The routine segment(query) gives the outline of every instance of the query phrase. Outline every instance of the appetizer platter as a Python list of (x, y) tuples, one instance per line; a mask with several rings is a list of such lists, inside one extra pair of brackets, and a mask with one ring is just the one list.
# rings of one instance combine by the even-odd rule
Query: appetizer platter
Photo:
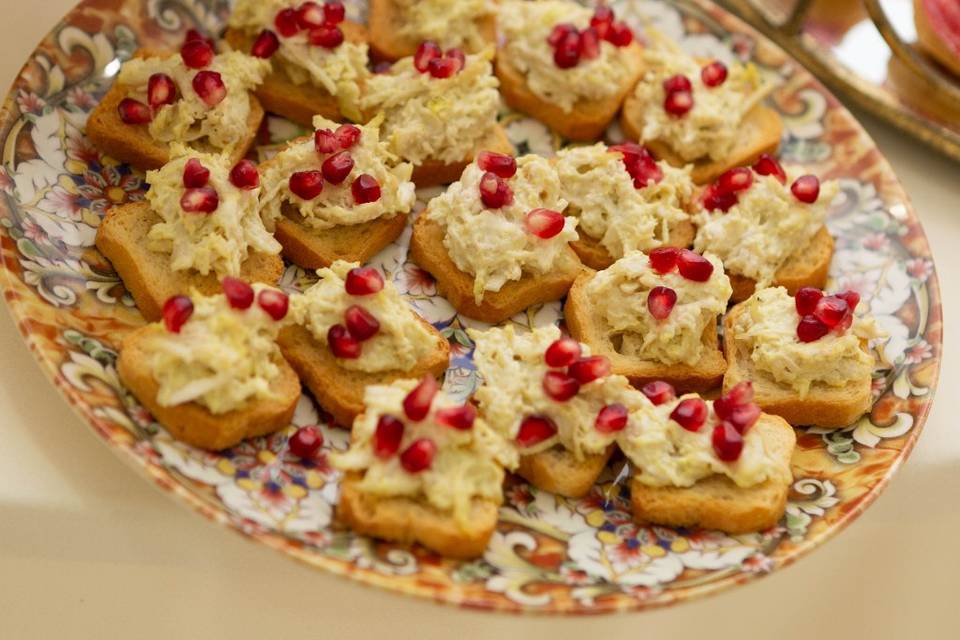
[(33, 353), (68, 401), (102, 439), (149, 479), (205, 516), (301, 561), (366, 583), (443, 602), (493, 610), (586, 613), (662, 606), (739, 584), (789, 564), (843, 528), (872, 502), (916, 443), (937, 382), (942, 320), (934, 267), (922, 229), (890, 167), (852, 116), (796, 62), (741, 22), (707, 2), (527, 0), (214, 1), (85, 0), (52, 31), (24, 67), (3, 107), (2, 224), (5, 297)]

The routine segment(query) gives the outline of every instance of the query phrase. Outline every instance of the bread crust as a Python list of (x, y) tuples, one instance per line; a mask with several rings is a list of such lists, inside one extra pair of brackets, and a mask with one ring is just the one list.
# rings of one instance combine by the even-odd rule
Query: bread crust
[[(613, 264), (615, 260), (601, 243), (601, 241), (585, 234), (582, 230), (577, 230), (580, 236), (578, 240), (570, 243), (572, 247), (584, 265), (595, 270), (601, 270), (607, 268)], [(691, 220), (683, 220), (670, 225), (670, 241), (662, 246), (686, 248), (692, 245), (697, 230)]]
[(478, 145), (469, 158), (465, 158), (463, 161), (451, 164), (445, 164), (437, 160), (428, 159), (419, 165), (415, 165), (411, 179), (415, 184), (419, 188), (449, 184), (458, 180), (466, 167), (480, 151), (486, 150), (513, 155), (515, 150), (502, 126), (498, 124), (491, 129), (490, 134)]
[(537, 488), (562, 496), (576, 498), (586, 495), (593, 487), (613, 453), (615, 446), (611, 444), (602, 454), (588, 455), (578, 461), (574, 454), (558, 444), (550, 449), (531, 455), (521, 456), (516, 473)]
[(582, 268), (580, 263), (572, 249), (567, 248), (563, 264), (552, 273), (541, 276), (524, 275), (520, 280), (507, 282), (498, 292), (487, 291), (481, 303), (477, 304), (473, 296), (474, 277), (458, 269), (448, 254), (443, 244), (444, 230), (438, 223), (429, 220), (425, 210), (418, 217), (414, 224), (410, 247), (410, 258), (435, 278), (438, 291), (445, 298), (461, 313), (469, 317), (486, 322), (495, 323), (505, 320), (533, 305), (560, 299), (566, 294)]
[[(163, 305), (168, 298), (177, 294), (189, 294), (192, 288), (207, 296), (221, 292), (220, 281), (214, 272), (204, 276), (194, 271), (174, 271), (169, 267), (169, 255), (152, 251), (147, 248), (146, 237), (153, 225), (162, 221), (145, 201), (110, 208), (98, 228), (95, 242), (98, 250), (108, 259), (130, 293), (141, 313), (148, 321), (161, 319)], [(280, 256), (251, 252), (241, 267), (240, 277), (248, 281), (274, 285), (279, 281), (285, 267)]]
[(952, 52), (930, 23), (929, 18), (921, 0), (914, 0), (913, 5), (914, 20), (916, 26), (918, 43), (922, 49), (944, 67), (960, 78), (960, 56)]
[(300, 394), (300, 382), (292, 368), (282, 358), (278, 358), (279, 375), (270, 386), (278, 397), (247, 402), (244, 407), (216, 416), (197, 402), (167, 407), (161, 406), (157, 401), (158, 384), (147, 365), (149, 355), (145, 348), (145, 338), (153, 327), (147, 326), (128, 334), (122, 342), (116, 368), (122, 383), (174, 437), (190, 445), (210, 450), (222, 450), (233, 446), (245, 439), (271, 433), (290, 425)]
[[(388, 61), (392, 62), (415, 54), (420, 42), (407, 38), (402, 38), (396, 34), (396, 26), (403, 18), (399, 13), (395, 3), (391, 0), (369, 0), (368, 23), (370, 34), (370, 45), (372, 57), (377, 60)], [(496, 44), (496, 15), (490, 15), (483, 18), (480, 24), (481, 32), (487, 42), (491, 45)], [(465, 53), (477, 53), (469, 50)]]
[[(772, 286), (784, 286), (792, 296), (802, 287), (814, 287), (822, 289), (826, 286), (834, 249), (834, 241), (826, 226), (822, 226), (808, 244), (793, 254), (775, 274)], [(745, 300), (755, 292), (756, 280), (737, 274), (728, 272), (733, 292), (730, 300), (735, 303)]]

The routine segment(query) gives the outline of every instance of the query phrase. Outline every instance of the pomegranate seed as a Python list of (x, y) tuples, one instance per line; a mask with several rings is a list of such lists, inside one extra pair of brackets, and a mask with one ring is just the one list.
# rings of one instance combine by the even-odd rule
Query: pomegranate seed
[(431, 77), (439, 79), (443, 79), (448, 78), (454, 75), (458, 69), (458, 61), (454, 59), (445, 57), (441, 58), (437, 57), (430, 60), (428, 64), (428, 70)]
[(600, 37), (598, 34), (597, 29), (593, 27), (589, 27), (582, 32), (580, 38), (580, 49), (582, 57), (586, 59), (594, 59), (600, 56)]
[(726, 193), (734, 193), (746, 190), (752, 185), (753, 179), (753, 173), (749, 168), (743, 167), (737, 167), (729, 170), (720, 175), (717, 181), (717, 185), (721, 192)]
[(345, 20), (345, 7), (343, 3), (337, 0), (326, 0), (323, 6), (325, 21), (330, 24), (339, 24)]
[(351, 305), (345, 312), (344, 318), (345, 324), (351, 335), (359, 341), (365, 341), (376, 335), (380, 329), (380, 324), (376, 318), (366, 309), (358, 305)]
[(759, 406), (751, 402), (733, 408), (730, 415), (726, 421), (730, 423), (739, 433), (744, 434), (758, 421), (761, 411)]
[(405, 470), (411, 473), (418, 473), (428, 469), (431, 467), (437, 448), (434, 442), (427, 438), (420, 438), (410, 444), (400, 457), (401, 464)]
[(614, 433), (623, 430), (627, 424), (629, 415), (625, 406), (619, 403), (615, 403), (604, 407), (598, 414), (595, 421), (595, 429), (601, 433)]
[(254, 290), (252, 286), (243, 280), (230, 276), (226, 276), (222, 282), (222, 288), (230, 307), (235, 309), (244, 310), (250, 308), (254, 300)]
[(554, 61), (557, 66), (562, 69), (572, 68), (579, 63), (581, 52), (581, 37), (577, 30), (569, 33), (556, 45), (554, 53)]
[(650, 156), (649, 150), (644, 146), (632, 141), (628, 141), (620, 144), (609, 146), (608, 151), (621, 153), (625, 164), (629, 166), (643, 157)]
[(662, 84), (665, 93), (669, 94), (679, 92), (692, 92), (692, 84), (689, 78), (682, 74), (678, 74), (665, 79)]
[(442, 408), (435, 413), (435, 421), (439, 424), (459, 430), (468, 430), (472, 428), (477, 415), (476, 409), (473, 405), (467, 404), (462, 406)]
[(289, 306), (289, 297), (284, 292), (274, 289), (262, 289), (257, 296), (257, 301), (260, 308), (265, 312), (275, 321), (280, 321), (287, 315)]
[(659, 274), (664, 274), (673, 270), (676, 266), (680, 253), (680, 249), (675, 247), (660, 247), (650, 251), (648, 256), (651, 267)]
[(565, 373), (558, 371), (547, 371), (544, 376), (542, 382), (542, 387), (547, 396), (556, 401), (560, 402), (564, 402), (575, 396), (579, 392), (580, 384), (576, 379)]
[(401, 420), (391, 415), (383, 414), (378, 420), (373, 439), (373, 452), (375, 456), (381, 459), (387, 459), (396, 453), (400, 446), (405, 427)]
[(590, 24), (597, 32), (601, 38), (605, 37), (615, 18), (613, 10), (605, 5), (600, 5), (595, 8), (594, 15), (591, 17)]
[(315, 132), (315, 147), (318, 153), (323, 154), (335, 152), (339, 147), (339, 142), (334, 132), (328, 129), (322, 129)]
[(222, 79), (221, 73), (217, 72), (204, 70), (197, 73), (193, 78), (192, 85), (194, 89), (203, 102), (210, 107), (214, 107), (220, 103), (226, 97), (227, 91)]
[(343, 149), (348, 149), (358, 143), (361, 137), (362, 132), (357, 126), (350, 124), (341, 124), (334, 133), (339, 145)]
[(307, 460), (313, 459), (319, 451), (323, 444), (324, 440), (321, 432), (316, 426), (305, 426), (298, 429), (289, 439), (288, 444), (290, 452), (294, 455), (302, 459)]
[(362, 352), (362, 346), (359, 340), (353, 337), (344, 325), (337, 324), (330, 327), (328, 331), (327, 338), (328, 345), (332, 354), (337, 358), (346, 359), (354, 359), (359, 358)]
[(748, 381), (744, 381), (737, 384), (727, 393), (723, 395), (714, 402), (714, 412), (722, 419), (728, 419), (734, 408), (752, 402), (753, 396), (753, 388), (752, 383)]
[(353, 181), (351, 188), (353, 197), (356, 204), (364, 204), (378, 201), (381, 197), (381, 187), (375, 178), (368, 174), (362, 174)]
[(510, 205), (513, 201), (513, 194), (507, 182), (492, 172), (486, 171), (482, 177), (479, 184), (481, 199), (485, 207), (492, 209), (499, 208)]
[(205, 35), (197, 29), (192, 28), (187, 31), (185, 35), (184, 42), (198, 41), (202, 41), (208, 43), (212, 48), (214, 45), (213, 39)]
[(813, 287), (803, 287), (796, 292), (795, 297), (795, 306), (798, 314), (802, 316), (812, 314), (817, 304), (824, 295), (822, 291)]
[(664, 103), (664, 108), (668, 114), (677, 117), (682, 117), (692, 109), (694, 103), (692, 93), (688, 91), (677, 91), (667, 94)]
[(727, 67), (722, 62), (717, 60), (703, 67), (701, 71), (701, 79), (704, 85), (711, 87), (716, 87), (721, 85), (726, 81), (728, 73)]
[(155, 109), (175, 102), (177, 93), (177, 88), (172, 78), (168, 75), (161, 73), (157, 73), (149, 76), (147, 93), (149, 106)]
[(183, 186), (189, 188), (199, 188), (207, 185), (210, 177), (210, 170), (203, 166), (199, 159), (191, 158), (185, 163), (183, 174)]
[(130, 98), (124, 98), (118, 105), (118, 113), (122, 121), (127, 124), (135, 125), (146, 124), (150, 122), (153, 117), (151, 109), (145, 104), (134, 99)]
[(516, 174), (517, 168), (516, 160), (513, 156), (490, 151), (480, 151), (477, 156), (478, 167), (486, 172), (491, 172), (504, 179), (511, 178)]
[(522, 448), (532, 447), (554, 436), (557, 432), (557, 427), (550, 418), (543, 416), (528, 416), (521, 422), (516, 439), (517, 444)]
[(712, 263), (702, 256), (688, 249), (682, 249), (679, 253), (677, 263), (680, 275), (689, 280), (697, 282), (705, 282), (711, 277), (714, 267)]
[(259, 58), (268, 59), (274, 55), (279, 47), (279, 40), (277, 34), (267, 28), (260, 32), (251, 48), (251, 55)]
[(332, 184), (340, 184), (345, 180), (352, 170), (354, 166), (354, 160), (348, 151), (341, 151), (328, 157), (322, 164), (322, 172), (325, 179)]
[(229, 178), (232, 184), (238, 188), (248, 190), (256, 189), (260, 184), (260, 179), (257, 167), (251, 160), (243, 159), (234, 166), (229, 174)]
[(642, 392), (656, 407), (677, 398), (674, 387), (665, 381), (654, 381), (644, 385), (641, 389)]
[(611, 366), (609, 360), (603, 356), (589, 356), (591, 357), (581, 358), (572, 363), (568, 368), (568, 373), (582, 385), (587, 384), (602, 377), (609, 375), (611, 370)]
[(323, 175), (321, 171), (315, 170), (303, 171), (293, 173), (289, 180), (289, 187), (292, 193), (304, 200), (311, 200), (319, 196), (323, 189)]
[(703, 205), (706, 210), (711, 211), (719, 210), (725, 213), (731, 208), (738, 203), (738, 198), (735, 192), (721, 190), (717, 184), (710, 184), (704, 190), (701, 200)]
[(813, 175), (807, 174), (796, 179), (791, 186), (791, 190), (793, 194), (799, 201), (810, 204), (816, 202), (819, 196), (820, 186), (818, 178)]
[(820, 299), (817, 303), (813, 312), (813, 315), (829, 328), (834, 328), (843, 320), (844, 316), (848, 311), (848, 306), (845, 300), (835, 296), (827, 296)]
[(740, 456), (743, 446), (743, 440), (741, 435), (733, 425), (725, 421), (720, 424), (715, 426), (712, 435), (712, 443), (714, 451), (719, 459), (726, 462), (732, 462), (737, 460)]
[(215, 52), (212, 46), (204, 40), (192, 40), (184, 43), (181, 52), (181, 58), (186, 66), (193, 69), (202, 69), (208, 66), (213, 60)]
[(190, 298), (184, 295), (175, 295), (166, 300), (162, 309), (162, 314), (165, 326), (167, 330), (173, 333), (179, 333), (182, 327), (190, 318), (194, 310), (194, 306)]
[(555, 48), (561, 44), (570, 34), (579, 33), (578, 29), (573, 24), (567, 23), (561, 23), (554, 26), (550, 34), (547, 39), (547, 41), (550, 46)]
[(846, 302), (850, 311), (854, 311), (858, 305), (861, 299), (860, 294), (851, 290), (835, 294), (835, 295)]
[(581, 353), (581, 348), (579, 343), (571, 337), (563, 336), (549, 345), (545, 352), (544, 358), (547, 365), (551, 367), (565, 367), (570, 365), (580, 357)]
[(627, 170), (634, 179), (634, 188), (639, 189), (647, 187), (650, 183), (657, 184), (663, 179), (663, 174), (662, 170), (653, 158), (648, 153), (646, 156), (639, 159), (631, 166), (627, 166)]
[(699, 397), (682, 399), (671, 413), (669, 418), (676, 422), (683, 428), (689, 431), (696, 432), (701, 428), (706, 420), (708, 413), (708, 409), (706, 403)]
[(298, 26), (302, 29), (307, 30), (322, 26), (326, 21), (323, 8), (317, 2), (309, 1), (301, 4), (296, 10)]
[(543, 208), (537, 208), (530, 211), (526, 216), (525, 221), (525, 225), (528, 231), (533, 234), (542, 239), (549, 239), (554, 237), (560, 233), (564, 228), (565, 224), (565, 218), (561, 213)]
[(313, 29), (308, 32), (308, 39), (311, 44), (329, 49), (333, 49), (339, 46), (344, 42), (345, 38), (343, 31), (337, 25), (323, 25)]
[(456, 63), (455, 72), (456, 73), (462, 70), (466, 64), (466, 57), (463, 51), (458, 48), (450, 48), (445, 53), (445, 58), (452, 60)]
[(765, 153), (760, 155), (752, 169), (759, 175), (766, 176), (771, 175), (775, 177), (781, 184), (785, 184), (787, 177), (784, 170), (778, 161), (769, 154)]
[(291, 7), (278, 12), (274, 22), (276, 28), (280, 35), (284, 37), (291, 37), (297, 34), (300, 30), (297, 11)]
[(805, 343), (813, 342), (820, 339), (829, 332), (829, 328), (815, 316), (811, 314), (803, 316), (798, 324), (796, 333), (799, 340)]
[(374, 267), (358, 267), (350, 270), (347, 274), (345, 281), (345, 289), (348, 294), (356, 296), (370, 295), (378, 292), (382, 290), (384, 286), (384, 281), (382, 276)]
[(633, 42), (634, 36), (632, 30), (623, 22), (613, 22), (609, 27), (605, 35), (606, 40), (617, 47), (624, 47), (628, 46)]
[(439, 389), (437, 381), (431, 376), (427, 374), (414, 389), (410, 391), (403, 401), (404, 414), (411, 420), (416, 421), (421, 421), (426, 417), (430, 410), (431, 405)]
[(216, 191), (210, 187), (197, 188), (187, 189), (181, 197), (180, 204), (184, 212), (191, 213), (212, 213), (219, 207), (219, 197)]
[(430, 40), (426, 40), (420, 44), (414, 56), (414, 66), (419, 72), (424, 73), (428, 71), (430, 62), (434, 59), (442, 57), (442, 51), (436, 43)]
[(662, 286), (657, 286), (650, 290), (647, 299), (647, 306), (648, 310), (653, 317), (658, 320), (665, 320), (671, 313), (677, 301), (677, 294), (673, 289)]

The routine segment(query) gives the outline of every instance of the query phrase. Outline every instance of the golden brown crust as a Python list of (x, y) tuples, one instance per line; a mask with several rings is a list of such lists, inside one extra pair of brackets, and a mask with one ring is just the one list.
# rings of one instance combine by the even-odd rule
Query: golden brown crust
[[(415, 54), (420, 42), (409, 38), (403, 38), (397, 35), (397, 25), (402, 19), (393, 0), (369, 0), (368, 21), (370, 36), (371, 56), (376, 60), (395, 61)], [(481, 30), (486, 41), (492, 45), (496, 43), (496, 15), (489, 15), (482, 19)], [(465, 53), (476, 53), (469, 50)]]
[(604, 452), (577, 460), (573, 453), (558, 445), (542, 452), (521, 457), (516, 473), (538, 488), (561, 496), (577, 498), (587, 494), (596, 482), (614, 451), (614, 445), (610, 445)]
[[(164, 302), (175, 294), (188, 294), (192, 288), (203, 294), (212, 295), (221, 292), (221, 286), (215, 272), (204, 276), (192, 271), (174, 271), (170, 269), (168, 255), (152, 251), (146, 247), (146, 237), (153, 225), (162, 220), (144, 201), (111, 208), (101, 222), (96, 234), (96, 247), (110, 262), (146, 319), (152, 321), (160, 319)], [(251, 282), (261, 282), (273, 285), (280, 279), (285, 266), (279, 256), (252, 252), (241, 268), (240, 277)]]
[(918, 43), (922, 49), (944, 67), (960, 78), (960, 57), (950, 49), (930, 23), (929, 18), (921, 0), (914, 0), (914, 19), (916, 27)]
[(474, 499), (470, 516), (470, 527), (467, 531), (458, 526), (452, 515), (438, 510), (422, 502), (403, 497), (378, 497), (363, 492), (357, 486), (362, 476), (357, 472), (346, 473), (340, 485), (340, 496), (337, 508), (337, 518), (344, 524), (359, 533), (402, 543), (418, 543), (446, 557), (464, 559), (474, 558), (482, 555), (496, 527), (498, 516), (498, 505), (490, 500)]
[[(580, 237), (577, 241), (572, 242), (571, 246), (585, 266), (595, 270), (602, 270), (612, 265), (616, 261), (599, 240), (585, 234), (582, 230), (578, 230)], [(686, 248), (692, 245), (696, 233), (696, 229), (691, 220), (683, 220), (670, 226), (670, 241), (662, 246)]]
[[(825, 288), (834, 249), (834, 241), (827, 228), (823, 226), (806, 246), (794, 253), (780, 269), (776, 272), (772, 286), (784, 286), (792, 296), (801, 287)], [(730, 302), (740, 302), (747, 299), (754, 293), (756, 283), (753, 279), (734, 273), (728, 273), (733, 291)]]
[(508, 138), (504, 129), (498, 124), (491, 131), (488, 137), (480, 143), (469, 158), (465, 158), (462, 162), (451, 164), (444, 164), (439, 161), (428, 159), (419, 165), (414, 165), (414, 171), (411, 179), (419, 188), (449, 184), (458, 180), (466, 167), (480, 151), (486, 150), (513, 155), (515, 150)]
[(156, 400), (159, 387), (147, 365), (149, 355), (144, 346), (144, 338), (152, 328), (148, 326), (134, 331), (123, 340), (117, 365), (120, 380), (165, 428), (177, 439), (202, 449), (219, 450), (236, 445), (245, 439), (271, 433), (289, 425), (300, 396), (300, 383), (294, 371), (283, 359), (279, 358), (280, 373), (271, 386), (277, 397), (249, 402), (243, 408), (218, 415), (211, 414), (205, 407), (193, 402), (170, 407), (160, 406)]
[(507, 282), (498, 292), (487, 291), (478, 305), (473, 298), (474, 277), (459, 270), (449, 256), (443, 244), (444, 230), (438, 223), (429, 220), (424, 210), (414, 224), (410, 247), (410, 256), (412, 260), (436, 279), (438, 292), (450, 302), (460, 313), (475, 319), (492, 323), (503, 321), (533, 305), (560, 299), (566, 294), (582, 268), (573, 250), (568, 248), (562, 266), (550, 274), (542, 276), (525, 275), (520, 280)]

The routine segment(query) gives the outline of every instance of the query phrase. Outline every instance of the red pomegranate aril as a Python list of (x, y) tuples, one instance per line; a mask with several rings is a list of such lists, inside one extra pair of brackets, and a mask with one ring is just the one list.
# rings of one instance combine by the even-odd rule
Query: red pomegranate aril
[(352, 305), (345, 310), (344, 318), (345, 324), (351, 335), (359, 341), (363, 342), (375, 336), (380, 331), (380, 323), (369, 311), (358, 305)]
[(477, 156), (477, 163), (480, 168), (486, 172), (491, 172), (504, 179), (511, 178), (516, 174), (517, 168), (516, 159), (511, 155), (488, 151), (480, 151)]
[(428, 66), (428, 70), (431, 77), (439, 79), (443, 79), (451, 77), (455, 74), (459, 67), (458, 61), (451, 58), (444, 57), (442, 58), (434, 58), (429, 61)]
[(337, 0), (326, 0), (323, 6), (325, 21), (330, 24), (339, 24), (345, 20), (345, 5), (341, 2)]
[(727, 419), (731, 414), (734, 408), (751, 402), (753, 398), (753, 390), (752, 383), (748, 381), (737, 383), (730, 391), (723, 395), (714, 402), (714, 412), (722, 419)]
[(439, 389), (438, 382), (431, 376), (427, 374), (415, 388), (410, 391), (403, 401), (403, 407), (405, 415), (411, 420), (416, 421), (421, 421), (428, 415), (433, 401)]
[(570, 32), (556, 46), (554, 52), (554, 61), (557, 67), (564, 69), (575, 67), (579, 62), (581, 53), (580, 36), (579, 32)]
[(350, 124), (342, 124), (335, 130), (334, 134), (339, 144), (342, 149), (348, 149), (358, 143), (361, 137), (362, 132), (357, 126)]
[(575, 396), (579, 392), (580, 384), (575, 378), (561, 371), (547, 371), (544, 376), (542, 382), (542, 387), (547, 396), (556, 401), (560, 402), (564, 402)]
[(605, 35), (610, 26), (614, 22), (615, 16), (613, 10), (608, 6), (600, 4), (596, 7), (593, 15), (590, 20), (590, 25), (598, 30), (601, 37)]
[(720, 424), (715, 426), (711, 437), (713, 449), (720, 460), (726, 462), (731, 462), (735, 461), (740, 457), (743, 446), (743, 440), (741, 435), (737, 430), (735, 426), (726, 421)]
[(289, 296), (280, 290), (272, 289), (262, 289), (257, 296), (257, 300), (259, 307), (275, 321), (280, 321), (287, 315), (289, 307)]
[(817, 303), (813, 312), (813, 315), (829, 328), (834, 328), (841, 322), (848, 311), (848, 306), (846, 301), (836, 296), (827, 296), (820, 299)]
[(176, 85), (170, 76), (162, 73), (157, 73), (149, 76), (147, 93), (149, 106), (156, 109), (165, 105), (174, 103), (176, 99), (177, 91)]
[(259, 58), (268, 59), (272, 57), (279, 47), (279, 39), (275, 32), (268, 29), (264, 29), (258, 35), (251, 48), (251, 55)]
[(600, 43), (601, 39), (596, 28), (590, 27), (582, 32), (580, 38), (580, 46), (581, 56), (585, 59), (594, 59), (600, 56)]
[(567, 367), (579, 358), (581, 354), (581, 348), (579, 342), (570, 337), (564, 336), (555, 341), (548, 346), (545, 352), (544, 357), (546, 364), (551, 367)]
[(426, 73), (429, 68), (429, 63), (434, 59), (442, 57), (442, 51), (436, 43), (430, 40), (426, 40), (420, 44), (414, 56), (414, 65), (417, 70), (422, 73)]
[(704, 190), (701, 200), (704, 208), (709, 211), (714, 211), (719, 210), (725, 213), (731, 208), (738, 203), (738, 198), (735, 192), (721, 190), (717, 184), (710, 184)]
[(194, 77), (192, 83), (193, 88), (204, 103), (210, 107), (215, 107), (226, 97), (227, 91), (219, 72), (203, 70), (197, 73)]
[(665, 79), (662, 84), (664, 91), (668, 94), (679, 92), (692, 92), (692, 82), (684, 75), (678, 74)]
[(335, 152), (339, 147), (339, 142), (334, 132), (328, 129), (323, 129), (315, 131), (315, 146), (317, 153), (324, 154)]
[(513, 200), (513, 196), (512, 191), (507, 183), (493, 172), (487, 171), (482, 177), (479, 184), (479, 189), (482, 201), (485, 207), (492, 209), (500, 208), (511, 204)]
[(275, 18), (274, 23), (279, 34), (284, 37), (291, 37), (297, 34), (300, 29), (297, 11), (292, 8), (288, 8), (279, 11)]
[(324, 440), (321, 431), (315, 426), (305, 426), (298, 429), (289, 439), (288, 444), (290, 452), (294, 455), (302, 459), (307, 460), (313, 459), (322, 447)]
[(212, 46), (204, 40), (193, 40), (185, 43), (181, 50), (181, 57), (185, 65), (192, 69), (201, 69), (209, 65), (213, 60), (215, 52)]
[(753, 179), (753, 173), (749, 168), (743, 167), (737, 167), (729, 170), (720, 175), (716, 183), (721, 192), (728, 193), (734, 193), (746, 190), (752, 185)]
[(353, 181), (351, 188), (353, 197), (356, 204), (364, 204), (378, 201), (381, 197), (381, 187), (375, 178), (368, 174), (362, 174)]
[(214, 46), (214, 42), (212, 38), (208, 37), (198, 30), (194, 28), (190, 28), (186, 33), (184, 38), (184, 42), (198, 41), (202, 41), (208, 43), (212, 47)]
[(603, 38), (617, 47), (625, 47), (630, 45), (634, 38), (632, 30), (623, 22), (613, 22), (609, 27)]
[(675, 247), (661, 247), (651, 250), (648, 256), (651, 268), (659, 274), (664, 274), (673, 270), (676, 266), (680, 253), (680, 249)]
[(798, 324), (796, 333), (799, 340), (805, 343), (813, 342), (823, 337), (829, 332), (829, 328), (815, 316), (811, 314), (803, 316)]
[(626, 406), (616, 403), (604, 407), (598, 414), (595, 420), (595, 427), (598, 432), (607, 434), (619, 432), (625, 428), (627, 424), (629, 416)]
[(851, 290), (850, 290), (835, 294), (835, 296), (843, 300), (847, 303), (849, 311), (854, 312), (859, 303), (861, 298), (860, 294)]
[(561, 23), (554, 26), (550, 34), (547, 39), (548, 44), (552, 47), (556, 48), (562, 42), (571, 34), (578, 33), (578, 29), (573, 24), (567, 23)]
[(727, 80), (728, 70), (725, 64), (718, 60), (704, 66), (701, 70), (701, 79), (704, 85), (711, 87), (716, 87), (721, 85)]
[(710, 278), (714, 270), (713, 264), (708, 260), (702, 256), (688, 249), (682, 249), (678, 255), (677, 264), (680, 275), (689, 280), (697, 282), (705, 282)]
[(340, 184), (345, 180), (352, 170), (354, 166), (354, 160), (348, 151), (341, 151), (328, 157), (322, 164), (322, 172), (325, 179), (332, 184)]
[(610, 374), (611, 368), (609, 360), (603, 356), (589, 356), (591, 357), (581, 358), (572, 363), (568, 368), (568, 373), (582, 385), (606, 376)]
[(634, 179), (633, 185), (637, 189), (641, 189), (646, 187), (651, 184), (658, 184), (663, 178), (663, 174), (662, 170), (656, 162), (650, 155), (638, 159), (632, 166), (628, 165), (627, 170)]
[(802, 316), (813, 313), (818, 303), (824, 296), (823, 292), (819, 289), (812, 287), (802, 287), (795, 293), (795, 307), (798, 314)]
[(808, 174), (798, 177), (791, 186), (791, 191), (797, 200), (809, 204), (816, 202), (819, 196), (820, 186), (819, 179), (813, 175)]
[(664, 103), (664, 109), (671, 115), (675, 117), (682, 117), (692, 109), (694, 103), (692, 93), (688, 91), (677, 91), (667, 94)]
[(324, 25), (311, 29), (308, 33), (308, 39), (311, 44), (329, 49), (333, 49), (339, 46), (344, 42), (345, 38), (343, 31), (337, 25)]
[(728, 422), (736, 428), (739, 433), (744, 434), (758, 421), (761, 411), (759, 406), (751, 402), (734, 407), (726, 420)]
[(188, 321), (192, 314), (194, 309), (194, 305), (189, 297), (184, 295), (177, 295), (171, 297), (165, 301), (162, 310), (162, 314), (165, 326), (167, 330), (173, 333), (179, 333), (183, 325)]
[(345, 326), (340, 324), (337, 324), (330, 327), (327, 334), (327, 342), (331, 352), (336, 358), (347, 359), (355, 359), (359, 358), (362, 352), (362, 345), (360, 341), (353, 337)]
[(445, 57), (450, 60), (453, 60), (456, 64), (454, 71), (456, 74), (466, 66), (466, 57), (463, 51), (458, 48), (450, 48), (445, 53)]
[(229, 178), (232, 184), (238, 188), (246, 190), (251, 190), (257, 188), (260, 184), (260, 179), (257, 167), (251, 160), (243, 159), (234, 166), (229, 174)]
[(384, 286), (384, 281), (382, 275), (374, 267), (358, 267), (350, 270), (345, 279), (345, 289), (348, 294), (356, 296), (370, 295), (378, 292), (382, 290)]
[(219, 197), (216, 191), (210, 187), (195, 188), (187, 189), (181, 197), (180, 204), (184, 212), (191, 213), (212, 213), (219, 207)]
[(231, 308), (242, 310), (248, 309), (253, 304), (254, 298), (254, 289), (250, 284), (236, 277), (228, 276), (222, 280), (222, 289), (228, 303)]
[(154, 118), (150, 107), (143, 103), (131, 98), (124, 98), (118, 105), (118, 113), (121, 119), (124, 123), (134, 125), (147, 124)]
[(674, 387), (665, 381), (654, 381), (642, 386), (641, 391), (655, 406), (659, 406), (676, 398), (676, 393)]
[(199, 159), (191, 158), (185, 163), (183, 174), (183, 185), (187, 188), (198, 188), (206, 186), (209, 181), (210, 175), (210, 170), (203, 166)]
[(384, 414), (379, 417), (373, 438), (373, 452), (375, 456), (381, 459), (387, 459), (394, 455), (399, 449), (405, 429), (403, 422), (399, 419), (392, 415)]
[(528, 416), (521, 422), (516, 439), (517, 444), (522, 448), (532, 447), (554, 436), (557, 432), (557, 428), (553, 421), (547, 417), (543, 416)]
[(319, 196), (323, 189), (323, 175), (321, 171), (315, 170), (294, 172), (290, 177), (289, 182), (289, 187), (291, 192), (298, 197), (304, 200), (311, 200)]
[(699, 397), (682, 399), (671, 413), (669, 417), (687, 431), (696, 432), (701, 428), (705, 422), (708, 414), (708, 409), (706, 403)]
[(787, 177), (785, 171), (777, 160), (769, 154), (765, 153), (760, 155), (752, 169), (759, 175), (766, 176), (774, 176), (781, 184), (785, 184)]
[(472, 428), (477, 416), (477, 410), (473, 405), (467, 404), (462, 406), (442, 408), (435, 412), (435, 420), (438, 424), (459, 430), (468, 430)]
[(671, 313), (677, 301), (677, 294), (673, 289), (662, 286), (657, 286), (650, 290), (647, 299), (647, 309), (654, 318), (658, 320), (665, 320)]
[(525, 218), (525, 225), (528, 231), (534, 235), (542, 239), (549, 239), (554, 237), (560, 233), (564, 228), (565, 224), (565, 218), (562, 213), (543, 208), (537, 208), (530, 211)]
[(326, 21), (323, 8), (317, 3), (312, 1), (308, 1), (301, 4), (296, 10), (297, 16), (297, 24), (302, 29), (309, 30), (324, 25)]
[(427, 438), (420, 438), (411, 443), (406, 450), (401, 453), (400, 460), (401, 464), (406, 471), (410, 473), (418, 473), (426, 470), (431, 467), (437, 448), (434, 442)]

